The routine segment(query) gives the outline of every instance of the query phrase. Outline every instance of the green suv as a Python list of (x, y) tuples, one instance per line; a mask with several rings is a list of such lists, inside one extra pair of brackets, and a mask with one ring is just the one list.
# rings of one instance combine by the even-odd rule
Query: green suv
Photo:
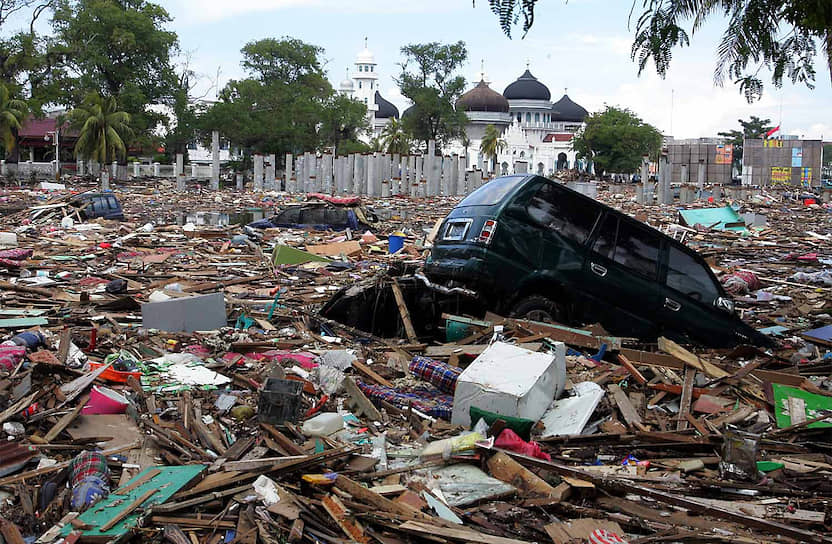
[(611, 334), (648, 339), (662, 336), (712, 347), (726, 347), (746, 343), (769, 346), (770, 339), (744, 323), (734, 312), (733, 304), (702, 257), (689, 248), (641, 222), (551, 180), (535, 175), (519, 175), (497, 178), (467, 196), (444, 220), (425, 265), (425, 274), (434, 282), (449, 287), (464, 287), (476, 291), (486, 307), (500, 313), (536, 320), (575, 324), (600, 322)]

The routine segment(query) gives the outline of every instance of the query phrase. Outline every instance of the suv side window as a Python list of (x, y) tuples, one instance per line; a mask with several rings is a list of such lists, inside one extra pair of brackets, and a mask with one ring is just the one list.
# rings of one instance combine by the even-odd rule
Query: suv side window
[(107, 203), (109, 210), (114, 211), (118, 209), (118, 205), (117, 201), (115, 197), (109, 196), (107, 198)]
[(588, 237), (600, 212), (599, 208), (564, 189), (558, 187), (551, 183), (545, 183), (530, 200), (527, 207), (527, 211), (532, 220), (541, 225), (556, 231), (565, 237), (580, 244), (584, 243)]
[(95, 197), (92, 199), (93, 203), (93, 208), (96, 213), (102, 213), (106, 212), (106, 203), (104, 197)]
[(614, 261), (626, 267), (652, 279), (657, 278), (657, 271), (661, 238), (647, 229), (625, 220), (620, 221), (615, 251)]
[(621, 220), (613, 214), (608, 214), (605, 219), (593, 246), (595, 252), (633, 271), (652, 279), (657, 278), (657, 273), (660, 243), (660, 237), (644, 228), (625, 220)]
[(692, 256), (676, 248), (671, 246), (669, 254), (667, 278), (666, 282), (667, 286), (689, 297), (711, 305), (720, 295), (719, 291), (707, 270)]

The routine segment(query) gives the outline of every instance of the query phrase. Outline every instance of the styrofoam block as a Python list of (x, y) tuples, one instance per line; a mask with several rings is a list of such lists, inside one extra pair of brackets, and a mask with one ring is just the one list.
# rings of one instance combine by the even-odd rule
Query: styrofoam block
[(175, 298), (165, 301), (142, 304), (142, 326), (146, 329), (156, 329), (169, 332), (189, 332), (206, 330), (216, 330), (227, 325), (225, 302), (223, 293), (214, 293), (210, 294)]
[(537, 420), (546, 412), (552, 401), (562, 393), (566, 380), (565, 345), (557, 341), (554, 353), (535, 352), (506, 343), (496, 342), (480, 354), (462, 373), (457, 380), (452, 415), (452, 423), (470, 426), (469, 408), (473, 405), (481, 409), (507, 416)]

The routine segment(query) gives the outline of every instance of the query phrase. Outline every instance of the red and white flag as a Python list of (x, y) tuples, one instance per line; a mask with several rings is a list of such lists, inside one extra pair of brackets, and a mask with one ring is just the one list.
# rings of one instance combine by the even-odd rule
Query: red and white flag
[(777, 127), (770, 129), (772, 130), (767, 131), (765, 137), (766, 139), (770, 138), (773, 134), (777, 133), (780, 129), (780, 125), (777, 126)]

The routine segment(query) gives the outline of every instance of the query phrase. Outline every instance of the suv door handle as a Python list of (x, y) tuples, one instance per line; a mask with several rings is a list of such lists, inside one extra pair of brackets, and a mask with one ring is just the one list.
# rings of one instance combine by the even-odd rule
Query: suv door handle
[(669, 298), (665, 298), (664, 307), (674, 312), (676, 312), (680, 310), (682, 305), (678, 302)]
[(595, 263), (590, 263), (590, 267), (593, 272), (599, 276), (604, 277), (607, 273), (607, 269), (604, 267)]

